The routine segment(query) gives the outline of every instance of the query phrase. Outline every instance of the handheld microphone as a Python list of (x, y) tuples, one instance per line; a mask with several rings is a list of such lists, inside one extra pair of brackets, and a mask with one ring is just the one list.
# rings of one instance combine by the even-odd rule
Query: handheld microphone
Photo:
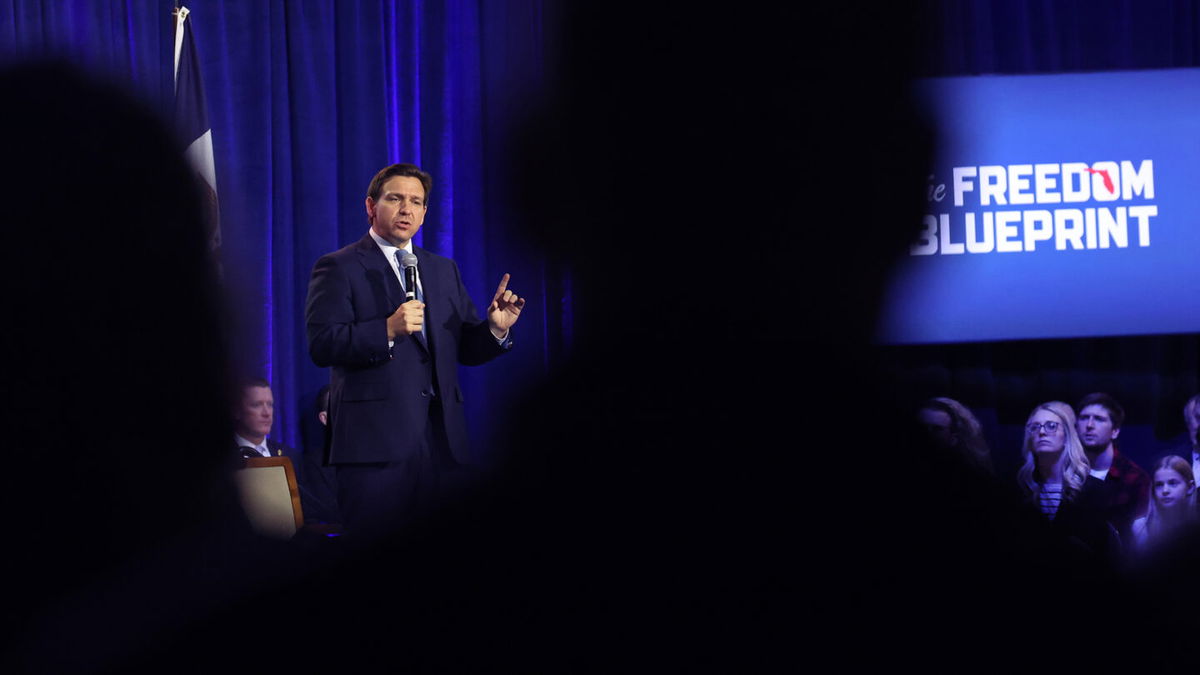
[(418, 260), (416, 256), (411, 253), (405, 252), (401, 254), (400, 264), (404, 273), (406, 292), (406, 301), (410, 301), (416, 299), (417, 280), (417, 268)]

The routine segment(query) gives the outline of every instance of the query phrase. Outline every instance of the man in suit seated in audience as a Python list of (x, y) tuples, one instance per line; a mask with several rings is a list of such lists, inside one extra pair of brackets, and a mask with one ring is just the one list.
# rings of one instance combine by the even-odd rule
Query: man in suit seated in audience
[(274, 398), (269, 382), (261, 378), (249, 378), (241, 382), (236, 392), (234, 413), (235, 441), (240, 456), (244, 458), (285, 456), (291, 459), (298, 478), (300, 469), (296, 451), (280, 442), (267, 439), (273, 425), (274, 413)]
[(306, 458), (304, 454), (285, 444), (268, 437), (274, 422), (274, 397), (269, 383), (264, 379), (255, 377), (243, 380), (235, 392), (234, 426), (236, 447), (241, 458), (276, 457), (286, 457), (291, 460), (299, 491), (305, 524), (328, 525), (336, 522), (336, 507), (329, 498), (323, 498), (320, 458)]
[(1084, 396), (1076, 407), (1077, 414), (1076, 425), (1078, 434), (1091, 467), (1090, 474), (1104, 482), (1107, 506), (1106, 520), (1117, 530), (1124, 546), (1132, 543), (1131, 526), (1134, 519), (1146, 515), (1149, 507), (1150, 477), (1142, 468), (1117, 450), (1115, 445), (1125, 418), (1123, 407), (1107, 393), (1096, 392)]
[[(336, 487), (332, 477), (333, 469), (322, 465), (322, 454), (319, 450), (300, 452), (281, 442), (268, 438), (274, 419), (274, 397), (268, 381), (257, 377), (243, 380), (234, 395), (236, 403), (234, 414), (235, 442), (241, 458), (270, 457), (286, 457), (291, 460), (299, 489), (305, 525), (333, 526), (336, 531), (340, 522), (336, 502)], [(318, 419), (325, 425), (328, 405), (328, 390), (326, 386), (318, 396)]]

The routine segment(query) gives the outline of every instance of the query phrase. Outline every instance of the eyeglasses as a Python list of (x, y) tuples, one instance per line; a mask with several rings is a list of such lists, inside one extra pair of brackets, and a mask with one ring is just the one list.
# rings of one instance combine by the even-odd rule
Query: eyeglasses
[(1031, 435), (1034, 435), (1038, 433), (1040, 429), (1044, 428), (1047, 434), (1053, 434), (1058, 430), (1060, 423), (1056, 421), (1049, 421), (1041, 423), (1029, 423), (1026, 427), (1027, 432)]

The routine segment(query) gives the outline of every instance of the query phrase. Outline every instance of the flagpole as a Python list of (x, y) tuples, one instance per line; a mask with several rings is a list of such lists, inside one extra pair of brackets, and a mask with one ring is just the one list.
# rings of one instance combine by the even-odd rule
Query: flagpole
[[(215, 252), (220, 246), (220, 227), (215, 162), (211, 130), (208, 120), (205, 99), (188, 8), (178, 5), (173, 13), (175, 17), (174, 72), (175, 117), (177, 130), (186, 144), (185, 157), (196, 172), (205, 197), (205, 219), (211, 247)], [(182, 91), (180, 87), (180, 75), (181, 67), (184, 75)]]
[(178, 80), (178, 71), (183, 43), (184, 37), (184, 23), (190, 11), (185, 7), (181, 7), (177, 5), (173, 12), (175, 19), (174, 61), (173, 73), (173, 88), (177, 88)]

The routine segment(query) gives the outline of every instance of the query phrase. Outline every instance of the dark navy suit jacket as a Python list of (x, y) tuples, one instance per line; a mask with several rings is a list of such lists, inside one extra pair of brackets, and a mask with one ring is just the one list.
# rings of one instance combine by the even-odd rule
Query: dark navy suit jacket
[(414, 246), (425, 302), (425, 332), (428, 344), (414, 336), (398, 336), (389, 350), (386, 320), (406, 298), (397, 277), (376, 242), (368, 234), (356, 243), (320, 258), (314, 266), (309, 286), (306, 310), (307, 333), (310, 355), (316, 365), (331, 368), (328, 463), (398, 462), (419, 451), (426, 439), (431, 397), (438, 396), (444, 411), (444, 430), (451, 454), (461, 463), (468, 463), (463, 397), (458, 378), (457, 365), (480, 365), (512, 347), (510, 339), (500, 345), (481, 320), (463, 285), (459, 269), (453, 260)]

